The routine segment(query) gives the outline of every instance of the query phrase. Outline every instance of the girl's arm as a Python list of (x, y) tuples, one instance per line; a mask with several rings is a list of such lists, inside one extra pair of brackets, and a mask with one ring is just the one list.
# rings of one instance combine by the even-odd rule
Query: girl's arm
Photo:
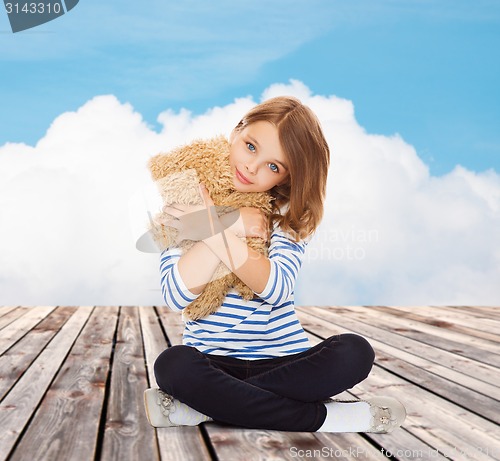
[(207, 248), (221, 261), (246, 285), (256, 293), (263, 291), (267, 284), (270, 273), (270, 263), (268, 258), (251, 248), (243, 241), (234, 234), (230, 229), (226, 230), (208, 238), (203, 241)]
[(162, 252), (160, 260), (161, 289), (166, 305), (174, 311), (181, 311), (196, 299), (199, 295), (190, 291), (183, 281), (178, 269), (178, 263), (181, 257), (182, 252), (179, 248), (175, 247), (166, 250)]
[[(262, 257), (268, 261), (270, 271), (266, 286), (261, 290), (256, 292), (257, 296), (274, 306), (280, 306), (290, 298), (293, 294), (295, 283), (304, 255), (306, 242), (293, 242), (282, 232), (274, 232), (271, 237), (269, 252), (269, 259)], [(203, 265), (203, 258), (210, 258), (215, 255), (204, 242), (199, 242), (181, 257), (181, 249), (175, 248), (163, 251), (161, 262), (162, 284), (162, 291), (166, 304), (173, 310), (180, 311), (196, 299), (202, 290), (189, 289), (184, 282), (185, 277), (189, 280), (189, 274), (194, 273), (188, 269), (191, 264), (188, 259), (193, 257), (193, 264), (200, 269), (200, 273), (208, 269), (208, 261)], [(188, 270), (181, 276), (179, 268), (181, 258), (186, 259)], [(216, 257), (217, 265), (220, 260)], [(208, 280), (212, 278), (212, 271)], [(201, 264), (198, 258), (202, 258)]]
[[(269, 258), (252, 249), (237, 236), (265, 236), (267, 231), (267, 223), (262, 214), (256, 209), (240, 209), (241, 217), (235, 224), (228, 228), (218, 221), (217, 215), (208, 213), (210, 224), (202, 223), (200, 227), (215, 229), (219, 232), (210, 232), (179, 259), (177, 268), (179, 276), (183, 280), (184, 286), (194, 296), (200, 294), (211, 279), (220, 260), (253, 291), (269, 303), (278, 305), (293, 294), (295, 282), (302, 260), (305, 245), (293, 243), (281, 233), (276, 235), (269, 251)], [(193, 209), (189, 207), (171, 208), (167, 210), (182, 221), (185, 216), (189, 215), (186, 221), (192, 223)], [(200, 226), (181, 226), (180, 235), (197, 234)], [(207, 209), (213, 211), (213, 204), (206, 189), (202, 190)]]
[(185, 284), (193, 294), (198, 295), (203, 291), (207, 283), (211, 280), (216, 269), (220, 262), (220, 259), (207, 247), (203, 241), (198, 241), (193, 247), (183, 254), (178, 263), (178, 267), (179, 273)]
[(239, 236), (263, 237), (266, 233), (267, 222), (263, 215), (257, 209), (245, 208), (238, 211), (240, 216), (232, 225), (220, 224), (219, 228), (225, 229), (198, 242), (180, 258), (178, 265), (179, 272), (186, 285), (193, 294), (198, 294), (202, 292), (206, 285), (211, 279), (220, 261), (221, 261), (250, 288), (255, 292), (263, 291), (269, 276), (269, 262), (267, 258), (249, 247)]
[[(284, 233), (280, 231), (273, 232), (270, 242), (268, 258), (251, 249), (234, 235), (230, 235), (230, 231), (225, 231), (224, 236), (220, 234), (215, 235), (198, 244), (208, 257), (207, 249), (219, 258), (226, 264), (234, 267), (233, 272), (261, 298), (271, 305), (277, 306), (281, 305), (293, 296), (296, 281), (304, 256), (307, 243), (305, 241), (295, 242)], [(194, 267), (200, 267), (199, 260), (193, 259)]]

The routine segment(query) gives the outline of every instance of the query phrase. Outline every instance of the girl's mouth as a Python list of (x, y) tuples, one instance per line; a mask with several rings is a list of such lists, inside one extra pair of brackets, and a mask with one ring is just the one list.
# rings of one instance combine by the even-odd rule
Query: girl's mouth
[(246, 178), (246, 177), (241, 174), (237, 168), (236, 167), (235, 171), (237, 179), (242, 183), (246, 185), (252, 184), (253, 183)]

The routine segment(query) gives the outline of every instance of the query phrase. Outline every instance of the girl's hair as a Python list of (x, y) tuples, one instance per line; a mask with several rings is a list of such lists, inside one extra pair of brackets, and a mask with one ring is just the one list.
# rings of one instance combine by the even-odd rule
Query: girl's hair
[(247, 113), (233, 130), (240, 131), (247, 126), (259, 121), (266, 121), (272, 123), (278, 130), (280, 143), (288, 162), (289, 178), (285, 184), (275, 186), (270, 192), (274, 198), (270, 223), (271, 227), (276, 223), (280, 226), (283, 231), (287, 232), (297, 241), (311, 235), (319, 225), (323, 215), (323, 205), (326, 192), (326, 184), (330, 158), (329, 148), (322, 131), (319, 121), (310, 108), (304, 105), (297, 99), (293, 97), (275, 97), (256, 106)]

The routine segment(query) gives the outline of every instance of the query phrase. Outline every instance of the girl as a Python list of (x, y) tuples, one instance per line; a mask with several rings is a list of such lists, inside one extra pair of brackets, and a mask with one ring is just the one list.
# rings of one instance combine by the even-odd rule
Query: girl
[[(179, 237), (199, 241), (183, 255), (178, 248), (170, 248), (161, 254), (162, 292), (167, 305), (175, 311), (181, 311), (201, 293), (221, 261), (256, 293), (252, 300), (246, 302), (235, 292), (230, 292), (217, 312), (197, 321), (186, 320), (182, 345), (170, 347), (157, 358), (154, 368), (159, 389), (146, 389), (144, 396), (147, 418), (154, 427), (194, 425), (210, 420), (243, 427), (285, 431), (388, 432), (402, 424), (405, 416), (404, 407), (395, 399), (378, 397), (363, 401), (332, 401), (329, 397), (351, 388), (368, 376), (374, 361), (374, 351), (365, 338), (352, 334), (334, 335), (312, 348), (295, 313), (293, 297), (294, 287), (307, 243), (322, 219), (329, 159), (329, 149), (316, 116), (296, 98), (277, 97), (258, 105), (245, 115), (231, 134), (229, 159), (235, 189), (244, 192), (269, 191), (274, 198), (272, 215), (268, 218), (255, 208), (241, 208), (238, 221), (228, 226), (211, 211), (215, 209), (206, 189), (202, 188), (206, 209), (207, 222), (194, 226), (187, 217), (199, 208), (188, 206), (169, 207), (166, 211), (178, 219)], [(248, 247), (241, 236), (269, 238), (269, 251), (266, 257)]]

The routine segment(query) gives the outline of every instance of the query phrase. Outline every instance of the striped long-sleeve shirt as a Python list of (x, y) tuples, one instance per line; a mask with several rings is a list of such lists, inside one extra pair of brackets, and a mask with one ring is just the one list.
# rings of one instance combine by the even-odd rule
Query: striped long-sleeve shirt
[[(311, 346), (296, 315), (294, 307), (294, 285), (303, 259), (306, 243), (302, 241), (297, 243), (289, 239), (281, 230), (275, 230), (271, 237), (268, 257), (271, 264), (270, 275), (266, 286), (261, 293), (256, 293), (253, 299), (249, 301), (242, 299), (234, 289), (227, 294), (217, 312), (197, 321), (184, 318), (185, 327), (183, 335), (183, 344), (192, 346), (204, 353), (231, 356), (248, 360), (270, 358), (296, 353), (309, 349)], [(160, 266), (162, 294), (166, 303), (172, 310), (180, 312), (198, 297), (185, 286), (178, 270), (178, 262), (181, 256), (181, 250), (173, 246), (162, 253)]]

